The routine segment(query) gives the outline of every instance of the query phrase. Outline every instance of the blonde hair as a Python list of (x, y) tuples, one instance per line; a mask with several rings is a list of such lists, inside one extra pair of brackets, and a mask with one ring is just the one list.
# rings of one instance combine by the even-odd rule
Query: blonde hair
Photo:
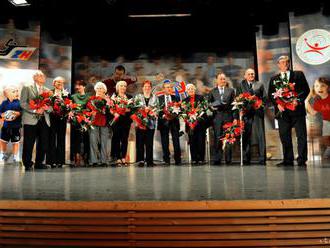
[(196, 91), (196, 86), (193, 84), (190, 83), (186, 85), (186, 89), (188, 90), (188, 88), (194, 88)]
[(116, 87), (116, 92), (118, 92), (120, 84), (121, 85), (123, 85), (127, 86), (127, 85), (126, 81), (118, 81), (116, 84), (115, 89)]
[(102, 88), (105, 92), (106, 93), (107, 92), (107, 88), (105, 84), (102, 82), (97, 82), (94, 87), (95, 92), (97, 88)]

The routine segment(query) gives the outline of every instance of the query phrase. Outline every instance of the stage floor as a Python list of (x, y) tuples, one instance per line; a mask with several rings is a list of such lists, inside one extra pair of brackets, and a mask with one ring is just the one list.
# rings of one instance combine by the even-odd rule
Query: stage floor
[(296, 166), (292, 167), (275, 167), (276, 162), (270, 162), (267, 166), (251, 165), (242, 167), (238, 165), (224, 166), (212, 166), (208, 165), (198, 166), (192, 166), (188, 165), (163, 167), (163, 166), (139, 168), (135, 166), (115, 168), (111, 167), (103, 168), (63, 168), (33, 171), (25, 172), (23, 168), (14, 164), (0, 165), (0, 199), (5, 200), (55, 200), (88, 201), (178, 201), (227, 200), (284, 199), (319, 198), (330, 198), (330, 164), (310, 164), (305, 168)]

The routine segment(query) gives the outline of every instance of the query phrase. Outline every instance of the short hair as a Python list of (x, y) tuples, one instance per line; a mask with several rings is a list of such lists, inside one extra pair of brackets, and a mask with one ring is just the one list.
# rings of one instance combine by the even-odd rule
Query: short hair
[(289, 56), (285, 55), (280, 56), (277, 60), (277, 64), (278, 63), (282, 60), (284, 60), (288, 62), (290, 62), (290, 60)]
[(146, 80), (142, 83), (142, 87), (144, 87), (145, 84), (149, 84), (151, 88), (152, 86), (152, 82), (150, 80)]
[(76, 80), (75, 85), (80, 85), (86, 87), (86, 82), (83, 80)]
[(116, 87), (116, 91), (117, 93), (120, 85), (124, 85), (127, 86), (127, 85), (126, 81), (118, 81), (116, 84), (115, 89)]
[(188, 90), (188, 88), (194, 88), (196, 91), (196, 86), (193, 84), (190, 83), (186, 85), (186, 89)]
[(222, 74), (227, 78), (226, 74), (223, 72), (219, 72), (216, 74), (216, 78), (218, 78), (218, 76)]
[(4, 86), (3, 92), (6, 97), (6, 93), (10, 90), (18, 90), (18, 86), (16, 85), (11, 84)]
[(116, 70), (123, 71), (124, 71), (125, 74), (126, 70), (124, 66), (122, 65), (117, 65), (115, 68), (115, 72)]
[(45, 75), (41, 70), (37, 70), (33, 75), (33, 79), (34, 78), (38, 76), (45, 76)]
[(64, 77), (60, 76), (57, 77), (56, 76), (53, 80), (53, 84), (55, 81), (61, 81), (65, 82), (66, 81)]
[(107, 92), (107, 88), (105, 84), (104, 83), (99, 81), (99, 82), (96, 83), (94, 87), (95, 92), (97, 88), (102, 88), (106, 91), (104, 92)]

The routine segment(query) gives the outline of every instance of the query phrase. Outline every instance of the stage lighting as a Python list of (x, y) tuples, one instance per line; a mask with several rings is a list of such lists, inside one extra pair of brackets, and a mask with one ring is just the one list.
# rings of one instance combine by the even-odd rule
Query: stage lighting
[(172, 17), (189, 17), (192, 15), (189, 13), (179, 13), (177, 14), (133, 14), (127, 15), (131, 18), (153, 18), (157, 17), (155, 18)]
[(8, 1), (14, 5), (14, 6), (18, 7), (25, 6), (29, 6), (30, 4), (25, 0), (10, 0)]

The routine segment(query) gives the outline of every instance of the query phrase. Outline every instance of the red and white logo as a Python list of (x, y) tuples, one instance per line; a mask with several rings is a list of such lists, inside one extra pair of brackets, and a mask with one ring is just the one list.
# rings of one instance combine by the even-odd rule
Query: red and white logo
[(301, 60), (308, 64), (315, 65), (319, 65), (324, 63), (330, 60), (330, 32), (326, 30), (322, 29), (313, 29), (306, 32), (298, 38), (296, 45), (296, 50), (297, 54)]

